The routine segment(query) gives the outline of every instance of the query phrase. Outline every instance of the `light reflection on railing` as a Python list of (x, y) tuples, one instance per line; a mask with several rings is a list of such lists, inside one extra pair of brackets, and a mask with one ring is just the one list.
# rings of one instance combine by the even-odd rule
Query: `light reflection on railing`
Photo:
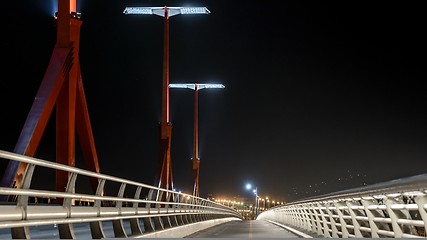
[[(205, 199), (179, 192), (163, 189), (149, 185), (107, 175), (88, 171), (72, 167), (0, 150), (0, 158), (12, 161), (27, 163), (27, 169), (25, 173), (23, 186), (31, 186), (32, 177), (36, 168), (45, 168), (64, 171), (68, 172), (69, 178), (67, 186), (64, 192), (35, 189), (21, 189), (0, 187), (0, 195), (16, 196), (17, 202), (0, 204), (0, 229), (10, 228), (12, 238), (30, 238), (29, 226), (56, 225), (60, 238), (75, 238), (73, 223), (89, 223), (92, 238), (105, 238), (102, 222), (112, 221), (115, 237), (128, 237), (124, 227), (124, 220), (129, 221), (131, 230), (130, 236), (135, 236), (188, 224), (217, 219), (223, 219), (227, 218), (240, 219), (242, 215), (233, 208)], [(83, 176), (97, 179), (98, 186), (95, 194), (85, 194), (76, 192), (76, 179)], [(117, 194), (113, 196), (105, 194), (105, 186), (106, 182), (120, 184)], [(50, 201), (54, 199), (61, 199), (61, 204), (31, 204), (30, 200), (42, 200)], [(131, 198), (124, 195), (127, 188), (133, 191)]]
[(279, 206), (259, 214), (258, 219), (268, 220), (310, 233), (315, 237), (326, 237), (339, 238), (356, 237), (379, 238), (388, 237), (401, 238), (426, 237), (427, 221), (427, 173), (410, 177), (358, 188), (351, 189), (321, 196), (311, 198)]

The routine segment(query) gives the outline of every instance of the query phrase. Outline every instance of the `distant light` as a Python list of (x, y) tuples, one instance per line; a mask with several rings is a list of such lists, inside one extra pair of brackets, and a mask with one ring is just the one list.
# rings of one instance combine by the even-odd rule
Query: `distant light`
[(246, 189), (250, 190), (252, 188), (251, 184), (247, 184), (246, 187)]

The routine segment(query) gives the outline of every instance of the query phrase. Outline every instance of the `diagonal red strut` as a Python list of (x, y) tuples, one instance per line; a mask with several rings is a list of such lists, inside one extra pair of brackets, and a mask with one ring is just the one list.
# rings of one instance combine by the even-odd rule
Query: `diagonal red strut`
[[(94, 141), (81, 75), (79, 59), (80, 28), (82, 23), (80, 19), (70, 18), (70, 12), (76, 10), (76, 0), (64, 1), (58, 0), (57, 37), (57, 42), (47, 69), (44, 76), (15, 148), (13, 152), (29, 156), (35, 155), (54, 107), (56, 107), (56, 162), (71, 166), (75, 166), (75, 132), (77, 131), (85, 160), (85, 165), (88, 170), (100, 172), (99, 164)], [(28, 164), (10, 161), (1, 182), (1, 186), (10, 187), (27, 188), (22, 181)], [(56, 171), (56, 191), (64, 191), (68, 181), (68, 176), (66, 172)], [(91, 184), (94, 192), (97, 186), (97, 182), (94, 178)]]

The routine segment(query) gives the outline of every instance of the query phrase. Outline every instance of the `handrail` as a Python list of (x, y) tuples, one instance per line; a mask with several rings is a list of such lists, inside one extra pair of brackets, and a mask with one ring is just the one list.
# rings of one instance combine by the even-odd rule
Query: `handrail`
[[(123, 220), (129, 220), (131, 227), (131, 237), (140, 236), (146, 233), (155, 232), (169, 228), (216, 219), (235, 218), (241, 219), (241, 215), (234, 209), (206, 199), (129, 180), (76, 168), (6, 151), (0, 150), (0, 158), (29, 164), (23, 178), (23, 188), (17, 188), (0, 187), (0, 195), (9, 195), (18, 197), (17, 203), (0, 204), (0, 229), (10, 228), (12, 238), (30, 238), (29, 226), (51, 225), (58, 224), (59, 238), (75, 238), (73, 223), (90, 223), (90, 231), (93, 238), (105, 238), (105, 236), (101, 222), (108, 221), (113, 221), (113, 228), (115, 237), (128, 237), (123, 224)], [(68, 172), (68, 183), (64, 192), (35, 189), (30, 188), (33, 174), (36, 167), (64, 171)], [(95, 194), (84, 194), (76, 192), (75, 186), (78, 176), (84, 176), (98, 179), (98, 186)], [(62, 204), (29, 204), (29, 197), (39, 197), (63, 199)], [(118, 183), (120, 187), (116, 196), (105, 195), (104, 187), (107, 181)], [(93, 201), (93, 206), (77, 206), (72, 203), (77, 200), (88, 200)], [(135, 187), (133, 197), (123, 196), (127, 186)], [(143, 191), (148, 192), (145, 198), (139, 197)]]
[(355, 237), (360, 238), (364, 237), (373, 238), (390, 237), (401, 238), (426, 237), (427, 221), (427, 173), (357, 188), (350, 189), (319, 196), (304, 199), (272, 208), (260, 214), (257, 219), (264, 219), (268, 220), (306, 231), (316, 237), (329, 237), (338, 238)]

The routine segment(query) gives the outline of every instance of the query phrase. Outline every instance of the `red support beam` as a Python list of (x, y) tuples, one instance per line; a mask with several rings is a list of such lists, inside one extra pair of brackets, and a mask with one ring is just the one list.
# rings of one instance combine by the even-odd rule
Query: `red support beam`
[[(90, 121), (88, 109), (81, 76), (79, 73), (79, 78), (77, 84), (76, 114), (76, 127), (77, 133), (85, 162), (85, 169), (94, 172), (100, 173), (100, 169), (94, 138)], [(91, 186), (93, 191), (95, 192), (97, 188), (98, 184), (98, 179), (94, 178), (91, 178)]]
[[(56, 105), (56, 162), (75, 167), (75, 136), (76, 126), (85, 159), (86, 166), (89, 170), (100, 172), (87, 106), (82, 83), (79, 59), (80, 30), (82, 21), (71, 17), (70, 10), (75, 11), (76, 1), (58, 0), (57, 37), (57, 42), (47, 69), (17, 143), (14, 150), (15, 153), (31, 156), (35, 155), (54, 107)], [(30, 183), (23, 184), (22, 180), (28, 164), (10, 161), (1, 182), (1, 186), (6, 187), (28, 188)], [(64, 191), (68, 181), (68, 173), (56, 171), (56, 191)], [(95, 178), (92, 182), (93, 191), (97, 190), (97, 182)]]

